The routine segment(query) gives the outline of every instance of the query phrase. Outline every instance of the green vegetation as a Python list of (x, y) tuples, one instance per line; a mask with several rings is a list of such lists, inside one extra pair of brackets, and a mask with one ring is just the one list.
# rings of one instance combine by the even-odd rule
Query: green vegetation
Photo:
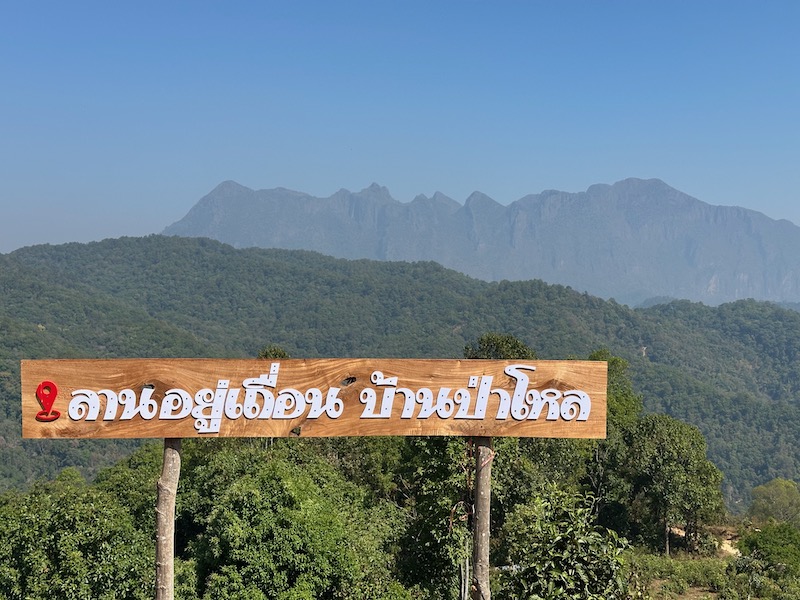
[(89, 478), (100, 468), (130, 453), (131, 446), (114, 443), (32, 443), (19, 440), (19, 358), (151, 356), (251, 357), (271, 343), (293, 356), (459, 357), (467, 344), (490, 331), (513, 335), (545, 358), (584, 356), (602, 347), (630, 363), (630, 377), (648, 412), (667, 414), (698, 427), (707, 441), (710, 460), (724, 473), (723, 490), (726, 506), (739, 513), (747, 509), (750, 489), (776, 478), (800, 480), (800, 458), (794, 450), (800, 443), (800, 314), (768, 303), (741, 301), (714, 308), (682, 300), (638, 310), (538, 281), (485, 283), (429, 263), (386, 263), (339, 260), (304, 251), (236, 249), (208, 240), (153, 236), (80, 244), (29, 247), (0, 258), (0, 489), (22, 486), (74, 464)]
[(622, 556), (624, 544), (614, 532), (598, 527), (589, 507), (581, 494), (551, 487), (524, 504), (517, 505), (508, 516), (500, 533), (501, 553), (506, 569), (500, 572), (498, 598), (512, 600), (523, 598), (582, 598), (594, 600), (627, 597), (628, 589)]
[(132, 516), (113, 494), (107, 493), (97, 487), (87, 485), (75, 469), (66, 469), (54, 481), (35, 485), (27, 494), (6, 494), (0, 500), (0, 598), (16, 599), (31, 598), (94, 598), (110, 600), (114, 598), (144, 599), (151, 597), (150, 573), (153, 569), (154, 553), (151, 533), (142, 531), (135, 526)]
[(761, 523), (776, 522), (785, 522), (800, 527), (800, 490), (795, 482), (781, 478), (777, 478), (765, 484), (758, 486), (752, 490), (752, 502), (748, 510), (748, 516)]
[[(260, 598), (457, 599), (464, 583), (470, 544), (472, 443), (461, 438), (262, 439), (185, 440), (177, 511), (178, 599)], [(55, 589), (64, 599), (95, 597), (140, 598), (149, 594), (153, 586), (152, 557), (156, 481), (160, 467), (159, 445), (149, 444), (100, 474), (90, 486), (72, 469), (64, 471), (53, 483), (38, 483), (26, 492), (8, 492), (0, 505), (5, 524), (0, 570), (0, 599), (45, 598)], [(588, 470), (598, 468), (594, 440), (496, 439), (493, 521), (495, 584), (497, 598), (628, 598), (630, 572), (622, 553), (626, 544), (617, 532), (597, 524), (597, 507), (583, 480)], [(615, 395), (631, 390), (620, 361), (615, 358), (609, 397), (614, 406), (625, 405)], [(629, 475), (610, 463), (602, 466), (620, 482)], [(650, 416), (626, 415), (631, 423), (647, 423)], [(689, 472), (680, 482), (690, 488), (697, 485)], [(668, 455), (664, 463), (677, 462), (682, 458)], [(57, 573), (48, 565), (59, 562)], [(102, 504), (95, 522), (91, 518)]]
[(702, 524), (716, 521), (722, 514), (723, 510), (720, 488), (723, 474), (706, 458), (705, 442), (698, 429), (665, 415), (646, 415), (625, 433), (623, 444), (617, 444), (609, 457), (608, 466), (618, 471), (614, 476), (616, 483), (602, 514), (613, 513), (607, 518), (630, 537), (645, 540), (652, 544), (658, 539), (662, 539), (665, 555), (670, 553), (670, 529), (675, 526), (683, 526), (686, 533), (686, 542), (692, 550), (698, 542)]
[[(260, 598), (457, 599), (465, 546), (469, 541), (469, 443), (453, 438), (298, 439), (265, 440), (242, 439), (185, 440), (177, 513), (177, 599)], [(599, 525), (596, 512), (599, 505), (578, 479), (595, 458), (586, 441), (497, 439), (495, 447), (496, 490), (493, 511), (493, 596), (500, 598), (590, 598), (594, 599), (679, 598), (693, 590), (707, 593), (707, 598), (789, 598), (800, 589), (800, 532), (788, 523), (744, 531), (741, 557), (718, 558), (711, 544), (692, 549), (684, 537), (674, 558), (663, 556), (655, 543), (628, 550), (620, 532)], [(161, 444), (149, 443), (98, 476), (94, 484), (87, 484), (74, 469), (67, 469), (52, 482), (39, 482), (25, 492), (8, 492), (0, 498), (0, 599), (152, 598), (155, 485), (160, 469)], [(700, 521), (697, 528), (709, 537), (708, 522)]]
[[(152, 357), (346, 356), (588, 358), (609, 364), (609, 419), (607, 440), (496, 439), (493, 469), (493, 585), (497, 598), (569, 598), (680, 597), (693, 587), (719, 599), (798, 597), (797, 527), (800, 427), (800, 313), (748, 300), (714, 308), (682, 301), (635, 310), (541, 281), (481, 283), (430, 263), (382, 263), (335, 260), (308, 252), (237, 250), (208, 240), (155, 237), (27, 248), (0, 258), (0, 491), (0, 598), (151, 598), (155, 483), (161, 463), (160, 447), (126, 442), (20, 440), (19, 359), (53, 357)], [(469, 558), (472, 459), (470, 440), (447, 438), (326, 439), (186, 441), (178, 509), (178, 598), (214, 598), (458, 598)], [(741, 527), (740, 557), (717, 557), (718, 540), (707, 527), (722, 518), (724, 506), (761, 527)]]

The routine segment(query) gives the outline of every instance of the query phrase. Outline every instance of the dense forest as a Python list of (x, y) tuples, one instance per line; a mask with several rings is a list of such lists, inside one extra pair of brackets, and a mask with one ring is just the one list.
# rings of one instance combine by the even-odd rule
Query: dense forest
[[(492, 528), (493, 595), (498, 598), (622, 598), (671, 597), (694, 585), (719, 598), (793, 598), (799, 590), (797, 457), (800, 313), (770, 304), (745, 301), (713, 307), (678, 300), (637, 309), (538, 281), (485, 283), (429, 263), (385, 263), (339, 260), (304, 251), (238, 250), (213, 241), (152, 236), (91, 243), (30, 247), (0, 257), (0, 466), (0, 598), (151, 598), (155, 485), (161, 462), (160, 445), (129, 442), (20, 439), (19, 359), (52, 357), (252, 357), (276, 351), (297, 357), (588, 358), (609, 364), (609, 435), (605, 441), (495, 439)], [(460, 438), (341, 438), (325, 440), (199, 440), (186, 442), (178, 506), (177, 598), (461, 598), (468, 571), (473, 467), (471, 442)], [(720, 538), (709, 526), (724, 522), (727, 514), (743, 514), (739, 558), (718, 556)], [(659, 559), (671, 550), (694, 557), (690, 562)]]
[(310, 252), (254, 249), (240, 250), (209, 240), (152, 236), (109, 240), (97, 243), (29, 247), (0, 258), (0, 489), (23, 486), (42, 476), (53, 476), (64, 466), (77, 466), (86, 477), (131, 451), (130, 443), (20, 441), (19, 359), (51, 357), (254, 357), (265, 344), (278, 344), (295, 357), (459, 357), (465, 345), (486, 332), (507, 332), (533, 348), (541, 358), (555, 359), (584, 356), (602, 347), (628, 361), (635, 390), (643, 396), (645, 412), (663, 412), (697, 426), (708, 441), (709, 457), (724, 474), (723, 490), (727, 507), (736, 513), (745, 510), (751, 489), (775, 478), (800, 479), (800, 459), (795, 450), (800, 444), (800, 313), (767, 303), (744, 301), (713, 307), (681, 300), (637, 309), (538, 281), (486, 283), (429, 263), (387, 263), (338, 260)]

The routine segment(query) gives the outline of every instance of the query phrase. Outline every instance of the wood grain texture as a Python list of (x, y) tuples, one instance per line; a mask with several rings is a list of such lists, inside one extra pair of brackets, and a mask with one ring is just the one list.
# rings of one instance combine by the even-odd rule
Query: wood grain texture
[[(241, 437), (427, 435), (604, 438), (606, 433), (606, 404), (607, 364), (596, 361), (426, 360), (408, 359), (345, 359), (229, 360), (207, 359), (118, 359), (110, 360), (26, 360), (21, 362), (23, 438), (175, 438), (228, 436)], [(210, 404), (213, 394), (236, 394), (231, 403), (242, 405), (245, 397), (244, 381), (268, 375), (274, 362), (279, 366), (274, 387), (267, 388), (276, 398), (289, 387), (310, 400), (316, 388), (324, 401), (330, 388), (340, 388), (336, 397), (341, 400), (341, 413), (334, 418), (324, 412), (316, 418), (309, 418), (310, 406), (296, 418), (258, 418), (247, 418), (231, 405), (231, 419), (222, 413), (217, 432), (200, 433), (195, 415), (211, 415), (211, 405), (199, 413), (197, 404), (192, 404), (192, 414), (179, 419), (163, 419), (164, 399), (169, 390), (181, 389), (193, 399), (205, 389)], [(527, 390), (581, 390), (591, 398), (591, 409), (586, 420), (559, 418), (547, 421), (548, 404), (537, 419), (497, 418), (502, 403), (500, 389), (513, 396), (519, 380), (504, 372), (508, 366), (522, 364), (529, 368)], [(457, 389), (470, 394), (473, 410), (480, 385), (489, 392), (484, 418), (455, 418), (455, 411), (445, 409), (419, 419), (422, 403), (405, 402), (402, 392), (394, 394), (389, 418), (363, 418), (366, 390), (374, 390), (378, 413), (386, 388), (405, 388), (416, 394), (419, 390), (430, 389), (435, 405), (441, 388), (451, 388), (447, 396), (452, 399)], [(84, 391), (109, 390), (118, 396), (127, 389), (139, 399), (146, 388), (158, 410), (153, 418), (145, 419), (140, 413), (121, 421), (122, 404), (112, 420), (105, 420), (108, 396), (101, 394), (97, 420), (70, 419), (70, 402)], [(54, 383), (58, 393), (50, 409), (37, 398), (37, 390), (44, 381)], [(375, 384), (376, 371), (386, 378), (397, 377), (396, 385)], [(403, 418), (403, 408), (413, 403), (413, 417)], [(218, 385), (219, 380), (230, 382), (227, 392)]]

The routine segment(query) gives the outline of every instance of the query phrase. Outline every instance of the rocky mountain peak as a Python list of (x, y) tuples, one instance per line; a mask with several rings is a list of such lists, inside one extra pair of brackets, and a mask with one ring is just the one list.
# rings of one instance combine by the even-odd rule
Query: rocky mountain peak
[(775, 221), (757, 212), (735, 207), (711, 206), (656, 179), (627, 179), (611, 184), (593, 184), (585, 192), (571, 193), (554, 190), (528, 195), (506, 207), (477, 190), (462, 205), (437, 191), (431, 199), (421, 194), (407, 204), (393, 199), (387, 188), (375, 183), (355, 193), (343, 189), (324, 199), (281, 188), (254, 191), (229, 180), (218, 185), (182, 219), (164, 230), (167, 235), (210, 237), (237, 247), (251, 246), (307, 249), (342, 258), (435, 262), (485, 280), (539, 279), (635, 305), (651, 297), (676, 297), (716, 304), (746, 298), (784, 302), (800, 302), (800, 229), (786, 221)]

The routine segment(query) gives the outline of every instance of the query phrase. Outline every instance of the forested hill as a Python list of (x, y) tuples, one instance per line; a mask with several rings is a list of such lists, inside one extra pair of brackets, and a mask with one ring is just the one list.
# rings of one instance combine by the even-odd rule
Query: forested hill
[(342, 190), (325, 199), (286, 189), (253, 190), (228, 180), (203, 197), (183, 218), (165, 229), (164, 234), (215, 239), (239, 247), (306, 249), (341, 258), (409, 261), (430, 260), (486, 281), (541, 279), (635, 306), (655, 297), (681, 298), (713, 304), (749, 298), (779, 302), (800, 302), (800, 228), (785, 220), (775, 221), (758, 212), (736, 207), (708, 205), (657, 180), (628, 179), (611, 185), (594, 185), (580, 193), (550, 191), (528, 195), (506, 206), (477, 191), (462, 204), (437, 192), (430, 198), (421, 195), (406, 204), (393, 199), (387, 189), (375, 184), (359, 192)]
[(630, 361), (630, 373), (649, 411), (664, 411), (699, 426), (708, 439), (710, 457), (726, 474), (725, 492), (732, 509), (755, 486), (778, 476), (800, 480), (800, 408), (800, 313), (748, 300), (712, 307), (681, 301), (636, 310), (563, 287), (532, 281), (487, 283), (428, 262), (410, 263), (336, 259), (305, 251), (238, 249), (210, 240), (152, 236), (109, 240), (97, 243), (28, 247), (0, 257), (0, 487), (15, 486), (73, 463), (90, 472), (128, 450), (117, 444), (62, 441), (20, 442), (19, 360), (25, 357), (254, 357), (266, 344), (279, 344), (295, 357), (462, 357), (464, 346), (486, 332), (511, 333), (535, 349), (541, 358), (584, 357), (601, 346)]

